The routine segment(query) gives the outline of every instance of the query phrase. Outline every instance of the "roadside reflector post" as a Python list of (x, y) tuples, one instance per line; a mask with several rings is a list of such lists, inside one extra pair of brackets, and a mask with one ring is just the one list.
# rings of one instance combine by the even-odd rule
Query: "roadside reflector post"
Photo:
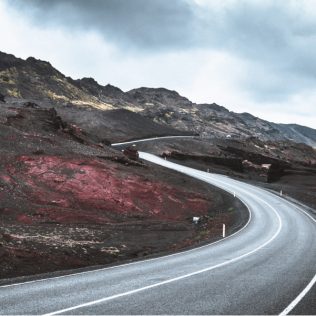
[(281, 188), (280, 192), (280, 196), (283, 196), (283, 192)]
[(223, 230), (222, 235), (224, 239), (226, 236), (226, 228), (224, 223), (223, 225)]
[(210, 171), (208, 167), (207, 170), (208, 174)]
[(192, 221), (194, 224), (198, 224), (200, 220), (200, 217), (194, 217), (193, 216)]
[(236, 193), (234, 191), (233, 193), (234, 197), (236, 197)]

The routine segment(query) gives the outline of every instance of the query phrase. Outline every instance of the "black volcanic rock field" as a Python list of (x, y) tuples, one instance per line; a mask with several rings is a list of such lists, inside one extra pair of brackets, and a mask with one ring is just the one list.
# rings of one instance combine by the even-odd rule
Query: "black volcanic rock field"
[[(110, 147), (111, 143), (158, 136), (181, 135), (197, 136), (193, 139), (158, 140), (148, 143), (138, 143), (137, 148), (205, 171), (222, 173), (280, 191), (316, 208), (316, 153), (312, 146), (316, 147), (316, 130), (302, 126), (270, 123), (246, 113), (236, 114), (216, 104), (195, 104), (176, 92), (165, 89), (140, 88), (125, 92), (111, 85), (101, 86), (93, 78), (73, 79), (65, 76), (49, 63), (31, 57), (25, 60), (0, 52), (0, 259), (0, 279), (98, 265), (110, 264), (176, 250), (219, 238), (221, 233), (222, 223), (226, 223), (229, 232), (236, 230), (247, 220), (247, 211), (238, 201), (222, 191), (196, 180), (149, 163), (127, 158), (119, 148)], [(201, 216), (201, 222), (197, 226), (192, 223), (192, 216)]]

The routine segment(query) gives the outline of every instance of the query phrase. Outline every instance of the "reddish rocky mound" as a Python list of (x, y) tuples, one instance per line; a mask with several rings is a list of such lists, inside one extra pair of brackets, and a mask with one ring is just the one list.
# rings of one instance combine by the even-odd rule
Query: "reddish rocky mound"
[(74, 158), (51, 156), (20, 156), (6, 167), (7, 173), (1, 175), (3, 186), (3, 196), (10, 187), (11, 194), (6, 196), (7, 199), (28, 197), (24, 202), (23, 209), (9, 214), (5, 213), (6, 219), (10, 218), (28, 224), (53, 222), (61, 224), (70, 223), (91, 223), (100, 224), (127, 221), (135, 219), (170, 220), (183, 220), (193, 214), (200, 215), (207, 214), (210, 204), (202, 195), (184, 191), (160, 180), (153, 182), (136, 173), (124, 172), (123, 168), (112, 162), (88, 158)]

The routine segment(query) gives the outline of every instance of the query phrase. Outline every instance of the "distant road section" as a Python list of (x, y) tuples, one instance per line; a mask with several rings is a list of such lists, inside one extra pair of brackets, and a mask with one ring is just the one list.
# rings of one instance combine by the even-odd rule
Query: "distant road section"
[(146, 142), (154, 140), (167, 139), (179, 138), (182, 139), (189, 138), (200, 137), (198, 136), (164, 136), (160, 137), (155, 137), (143, 139), (130, 141), (118, 143), (114, 143), (110, 145), (114, 147), (117, 146), (132, 144), (142, 142)]
[(225, 176), (207, 173), (173, 163), (147, 153), (140, 152), (141, 158), (191, 176), (226, 190), (240, 199), (248, 206), (250, 213), (250, 220), (240, 231), (217, 242), (190, 250), (162, 257), (97, 270), (0, 287), (0, 314), (45, 314), (49, 315), (66, 314), (193, 314), (283, 314), (293, 313), (300, 314), (316, 314), (315, 299), (311, 298), (316, 282), (316, 224), (314, 219), (303, 209), (263, 189), (231, 179)]

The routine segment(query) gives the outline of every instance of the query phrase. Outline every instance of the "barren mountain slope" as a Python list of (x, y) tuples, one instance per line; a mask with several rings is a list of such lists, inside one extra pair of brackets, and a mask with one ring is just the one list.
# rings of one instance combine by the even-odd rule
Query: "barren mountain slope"
[(195, 134), (208, 136), (225, 137), (229, 135), (238, 138), (253, 136), (265, 141), (276, 141), (291, 140), (305, 143), (316, 148), (316, 130), (298, 125), (288, 124), (277, 124), (262, 120), (247, 113), (234, 113), (214, 103), (210, 104), (196, 104), (181, 96), (177, 92), (168, 90), (164, 88), (140, 88), (125, 92), (111, 85), (102, 86), (91, 78), (86, 78), (75, 80), (65, 76), (55, 69), (47, 62), (41, 61), (31, 57), (25, 61), (0, 52), (0, 94), (7, 98), (21, 98), (35, 100), (45, 106), (59, 105), (78, 106), (85, 108), (92, 108), (104, 110), (123, 109), (130, 110), (165, 126)]

